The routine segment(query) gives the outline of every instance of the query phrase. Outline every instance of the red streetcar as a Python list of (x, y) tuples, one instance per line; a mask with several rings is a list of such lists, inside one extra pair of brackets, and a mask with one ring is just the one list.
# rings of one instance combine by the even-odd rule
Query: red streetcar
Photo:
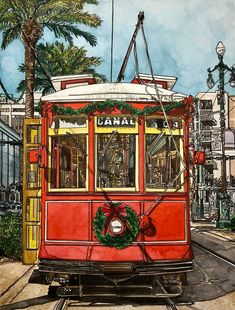
[[(61, 285), (55, 288), (58, 296), (114, 296), (142, 297), (149, 295), (149, 281), (153, 283), (150, 294), (155, 297), (180, 295), (181, 289), (177, 277), (172, 281), (172, 275), (181, 275), (192, 270), (192, 252), (190, 244), (189, 199), (189, 125), (193, 99), (171, 90), (177, 79), (173, 77), (141, 75), (130, 83), (111, 83), (97, 84), (95, 79), (89, 75), (52, 78), (52, 82), (58, 91), (42, 98), (41, 106), (42, 120), (25, 120), (25, 160), (26, 168), (24, 182), (24, 263), (39, 262), (39, 269), (34, 272), (30, 282), (47, 283), (57, 282)], [(158, 292), (159, 277), (164, 277), (164, 283), (168, 282), (171, 291)]]

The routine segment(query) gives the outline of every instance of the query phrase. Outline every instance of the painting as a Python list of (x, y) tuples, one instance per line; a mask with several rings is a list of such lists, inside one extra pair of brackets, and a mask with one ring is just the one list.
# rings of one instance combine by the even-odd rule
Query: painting
[(235, 73), (234, 54), (235, 4), (233, 0), (167, 0), (163, 1), (151, 0), (85, 0), (37, 0), (17, 1), (0, 0), (1, 19), (0, 24), (0, 290), (0, 309), (57, 309), (95, 308), (119, 307), (126, 309), (137, 306), (143, 309), (219, 309), (234, 309), (235, 297), (235, 181), (235, 134), (234, 101)]

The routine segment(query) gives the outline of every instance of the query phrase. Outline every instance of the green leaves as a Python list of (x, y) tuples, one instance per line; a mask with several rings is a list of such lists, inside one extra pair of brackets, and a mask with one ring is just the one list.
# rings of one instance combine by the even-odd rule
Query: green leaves
[[(104, 112), (107, 110), (112, 110), (116, 108), (118, 109), (134, 116), (144, 116), (153, 114), (155, 112), (162, 112), (162, 110), (161, 106), (157, 105), (151, 106), (147, 106), (142, 110), (138, 109), (123, 101), (122, 101), (107, 99), (106, 101), (102, 102), (93, 102), (80, 109), (76, 110), (69, 107), (67, 108), (63, 106), (53, 106), (54, 111), (58, 113), (58, 114), (69, 115), (74, 115), (85, 114), (90, 115), (97, 111)], [(184, 106), (184, 102), (173, 102), (169, 104), (164, 106), (165, 111), (168, 112), (174, 109), (183, 107)]]
[[(53, 44), (48, 43), (44, 45), (45, 44), (39, 44), (36, 49), (37, 56), (39, 59), (42, 65), (46, 69), (48, 76), (73, 75), (87, 73), (92, 74), (102, 81), (106, 81), (105, 77), (96, 73), (95, 68), (96, 66), (100, 65), (101, 61), (100, 57), (89, 57), (86, 55), (87, 51), (83, 47), (79, 48), (73, 45), (66, 46), (62, 43), (57, 42)], [(36, 69), (35, 90), (44, 90), (45, 93), (48, 93), (51, 89), (51, 85), (46, 76), (40, 65), (36, 63)], [(22, 91), (25, 87), (25, 82), (22, 80), (18, 86), (17, 91)], [(21, 72), (25, 72), (25, 67), (23, 64), (17, 69)]]
[[(97, 15), (89, 13), (83, 10), (85, 4), (97, 4), (97, 1), (67, 0), (20, 0), (8, 1), (4, 0), (0, 0), (0, 9), (1, 13), (0, 26), (0, 30), (4, 30), (4, 34), (2, 42), (2, 48), (4, 48), (14, 40), (14, 39), (23, 37), (22, 33), (24, 26), (30, 22), (34, 22), (40, 28), (48, 27), (53, 33), (54, 31), (56, 37), (62, 37), (72, 45), (73, 40), (73, 36), (78, 37), (82, 37), (92, 46), (96, 46), (96, 38), (90, 33), (77, 28), (77, 24), (81, 24), (93, 27), (97, 27), (101, 24), (101, 20)], [(32, 26), (32, 31), (35, 29)], [(28, 33), (30, 39), (30, 32), (29, 34)]]
[(20, 214), (16, 214), (9, 212), (6, 213), (0, 217), (0, 255), (4, 255), (7, 257), (20, 257), (21, 255), (22, 230), (22, 218)]

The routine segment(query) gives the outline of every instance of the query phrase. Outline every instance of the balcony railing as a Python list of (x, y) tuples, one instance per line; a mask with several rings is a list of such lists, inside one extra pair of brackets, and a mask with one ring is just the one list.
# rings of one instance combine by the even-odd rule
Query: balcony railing
[(213, 110), (203, 109), (200, 112), (200, 119), (202, 123), (206, 125), (215, 126), (216, 124), (216, 119), (215, 121), (212, 111)]

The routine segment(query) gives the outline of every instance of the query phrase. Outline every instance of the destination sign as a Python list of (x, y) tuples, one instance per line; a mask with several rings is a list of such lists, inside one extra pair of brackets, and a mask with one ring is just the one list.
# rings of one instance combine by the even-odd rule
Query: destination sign
[(97, 117), (97, 127), (135, 127), (136, 121), (135, 123), (135, 118), (129, 117)]
[(178, 129), (182, 128), (182, 124), (180, 120), (169, 119), (167, 125), (167, 121), (165, 119), (153, 118), (148, 118), (146, 121), (146, 123), (147, 127), (154, 128), (168, 128), (168, 124), (171, 129)]

